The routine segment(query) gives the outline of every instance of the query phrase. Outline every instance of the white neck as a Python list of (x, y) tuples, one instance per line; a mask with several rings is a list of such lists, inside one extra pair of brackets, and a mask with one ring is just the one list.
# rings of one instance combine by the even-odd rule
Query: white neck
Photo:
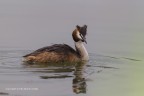
[(75, 42), (75, 46), (80, 55), (82, 60), (87, 61), (89, 60), (89, 56), (87, 51), (82, 41), (77, 41), (79, 42)]

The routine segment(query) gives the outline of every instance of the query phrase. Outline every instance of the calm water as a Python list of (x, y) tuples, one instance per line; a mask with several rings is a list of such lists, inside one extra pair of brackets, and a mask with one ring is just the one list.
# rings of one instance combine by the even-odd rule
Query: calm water
[[(0, 0), (0, 69), (0, 96), (144, 96), (144, 69), (144, 26), (144, 11), (143, 13), (144, 5), (144, 0)], [(85, 24), (89, 25), (88, 26), (87, 47), (90, 57), (89, 62), (81, 64), (49, 64), (33, 65), (23, 64), (22, 60), (22, 56), (34, 50), (51, 44), (52, 43), (65, 43), (71, 46), (74, 46), (71, 36), (71, 33), (74, 29), (77, 24), (81, 26)]]
[[(144, 87), (143, 79), (143, 68), (144, 66), (141, 60), (133, 58), (125, 57), (116, 57), (99, 54), (93, 53), (89, 53), (90, 57), (90, 61), (86, 63), (80, 64), (72, 64), (74, 65), (68, 64), (48, 64), (34, 65), (24, 64), (22, 61), (22, 56), (27, 53), (31, 52), (32, 51), (20, 50), (1, 50), (0, 53), (0, 95), (7, 96), (142, 96)], [(25, 88), (32, 88), (30, 89), (23, 89)], [(17, 88), (18, 89), (13, 89), (13, 88)]]

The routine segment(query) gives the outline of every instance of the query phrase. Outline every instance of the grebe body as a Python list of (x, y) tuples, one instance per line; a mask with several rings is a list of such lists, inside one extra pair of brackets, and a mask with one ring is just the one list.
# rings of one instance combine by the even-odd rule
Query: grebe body
[(54, 44), (54, 45), (41, 48), (31, 53), (24, 56), (23, 55), (24, 59), (24, 62), (36, 63), (40, 63), (57, 62), (73, 62), (88, 61), (89, 59), (88, 53), (83, 43), (85, 43), (83, 42), (87, 43), (86, 40), (85, 35), (86, 37), (87, 31), (87, 26), (85, 25), (81, 27), (77, 25), (75, 30), (73, 31), (72, 35), (73, 39), (75, 42), (75, 46), (76, 50), (69, 46), (70, 45), (64, 44)]

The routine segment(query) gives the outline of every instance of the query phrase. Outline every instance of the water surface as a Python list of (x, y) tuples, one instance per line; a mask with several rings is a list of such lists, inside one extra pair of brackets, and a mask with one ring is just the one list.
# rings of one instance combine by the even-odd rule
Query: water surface
[[(7, 96), (144, 96), (144, 74), (143, 76), (144, 70), (144, 50), (143, 52), (144, 46), (144, 27), (143, 29), (144, 21), (144, 1), (140, 0), (72, 0), (0, 0), (0, 71), (0, 95)], [(76, 25), (84, 26), (84, 24), (88, 25), (88, 33), (87, 40), (88, 44), (85, 45), (87, 49), (90, 56), (89, 62), (80, 64), (68, 64), (70, 63), (62, 64), (52, 64), (54, 63), (46, 64), (34, 65), (24, 64), (22, 61), (22, 56), (30, 52), (42, 47), (57, 43), (66, 43), (74, 48), (74, 44), (71, 35), (72, 31), (74, 30)]]
[[(142, 67), (143, 67), (142, 60), (126, 57), (115, 57), (102, 55), (94, 53), (89, 53), (90, 57), (90, 61), (86, 63), (71, 64), (67, 63), (63, 64), (56, 64), (52, 63), (48, 64), (26, 64), (22, 62), (22, 56), (27, 53), (31, 52), (32, 51), (12, 50), (1, 50), (0, 53), (0, 77), (1, 75), (0, 81), (0, 85), (1, 85), (0, 89), (1, 95), (12, 96), (78, 96), (96, 96), (94, 95), (101, 96), (136, 96), (136, 94), (141, 94), (138, 96), (142, 96), (143, 92), (142, 89), (144, 88), (142, 79), (144, 79), (142, 73), (143, 72)], [(32, 89), (27, 90), (23, 88), (30, 88)], [(13, 88), (18, 88), (16, 89), (11, 89)], [(19, 89), (22, 88), (24, 89)]]

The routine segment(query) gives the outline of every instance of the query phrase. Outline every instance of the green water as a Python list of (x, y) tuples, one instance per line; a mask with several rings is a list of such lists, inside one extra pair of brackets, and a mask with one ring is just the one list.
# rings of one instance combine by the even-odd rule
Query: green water
[[(144, 27), (143, 29), (144, 21), (144, 13), (143, 11), (144, 1), (140, 0), (71, 0), (10, 0), (0, 0), (0, 71), (0, 96), (144, 96), (144, 69)], [(90, 56), (90, 61), (85, 63), (71, 64), (39, 64), (35, 65), (24, 64), (22, 61), (22, 56), (30, 52), (42, 47), (57, 43), (66, 43), (74, 48), (74, 44), (71, 37), (71, 33), (75, 28), (76, 24), (81, 26), (85, 24), (88, 25), (88, 32), (86, 49), (87, 49)]]
[[(25, 54), (30, 52), (31, 51), (9, 50), (3, 51), (2, 49), (0, 56), (0, 77), (1, 75), (0, 82), (0, 94), (4, 96), (59, 96), (112, 96), (143, 96), (144, 82), (143, 69), (144, 65), (143, 64), (143, 60), (139, 59), (140, 58), (134, 59), (136, 58), (122, 57), (116, 57), (104, 55), (93, 53), (89, 53), (90, 57), (90, 61), (86, 63), (72, 64), (67, 63), (65, 64), (43, 64), (39, 65), (39, 64), (34, 65), (24, 64), (22, 61), (22, 56)], [(27, 90), (23, 88), (30, 88), (32, 89)]]

